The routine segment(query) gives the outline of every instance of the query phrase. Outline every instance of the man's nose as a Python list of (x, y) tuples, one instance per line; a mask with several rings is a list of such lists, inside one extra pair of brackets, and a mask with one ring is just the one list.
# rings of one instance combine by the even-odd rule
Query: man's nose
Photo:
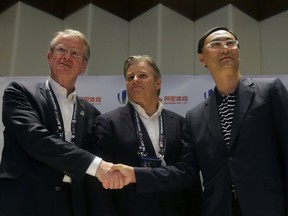
[(229, 53), (230, 52), (230, 48), (224, 43), (222, 46), (221, 50), (225, 53)]
[(65, 58), (71, 58), (71, 54), (72, 55), (70, 50), (67, 50), (65, 54), (64, 55)]

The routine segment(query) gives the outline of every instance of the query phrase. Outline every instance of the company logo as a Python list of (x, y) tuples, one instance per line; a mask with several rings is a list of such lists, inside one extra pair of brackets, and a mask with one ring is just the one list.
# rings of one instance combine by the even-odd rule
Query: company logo
[(122, 105), (124, 106), (125, 105), (128, 103), (127, 91), (125, 90), (123, 90), (123, 91), (117, 94), (118, 102)]
[(209, 98), (212, 94), (213, 93), (213, 89), (210, 89), (205, 92), (204, 93), (204, 99), (205, 99)]
[(188, 96), (164, 96), (164, 102), (162, 103), (167, 104), (188, 104)]
[(99, 97), (85, 96), (84, 96), (80, 98), (82, 98), (82, 99), (87, 101), (93, 105), (95, 106), (96, 105), (101, 105), (102, 101), (102, 97), (97, 96)]

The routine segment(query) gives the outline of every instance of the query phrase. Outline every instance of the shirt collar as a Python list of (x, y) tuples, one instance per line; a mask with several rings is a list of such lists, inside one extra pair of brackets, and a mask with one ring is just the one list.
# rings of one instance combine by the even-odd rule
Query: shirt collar
[(140, 116), (147, 119), (155, 117), (159, 117), (161, 114), (163, 107), (163, 103), (162, 105), (161, 101), (158, 101), (158, 108), (156, 112), (151, 116), (148, 116), (143, 108), (138, 104), (134, 102), (130, 101), (129, 101), (137, 112), (138, 112)]
[(48, 81), (56, 97), (60, 99), (64, 99), (73, 100), (74, 103), (76, 103), (76, 93), (75, 89), (71, 94), (69, 94), (67, 98), (67, 90), (58, 83), (55, 81), (50, 77), (49, 77)]
[(221, 104), (225, 97), (229, 96), (228, 95), (232, 96), (236, 96), (236, 92), (238, 88), (238, 86), (234, 92), (227, 95), (222, 96), (218, 90), (216, 86), (214, 89), (214, 90), (216, 97), (217, 105), (219, 106)]

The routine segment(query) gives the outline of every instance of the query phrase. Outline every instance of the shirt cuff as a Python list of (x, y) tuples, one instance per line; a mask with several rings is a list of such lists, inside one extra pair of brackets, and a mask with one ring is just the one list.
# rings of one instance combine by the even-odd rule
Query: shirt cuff
[(100, 163), (101, 163), (102, 159), (102, 158), (96, 156), (88, 168), (86, 172), (86, 174), (88, 174), (95, 177), (96, 176), (96, 172)]

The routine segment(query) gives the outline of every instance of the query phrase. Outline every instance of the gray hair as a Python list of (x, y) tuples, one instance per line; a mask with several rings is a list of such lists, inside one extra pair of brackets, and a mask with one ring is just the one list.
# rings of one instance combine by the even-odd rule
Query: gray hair
[(79, 31), (71, 29), (64, 29), (66, 30), (56, 32), (54, 37), (51, 41), (49, 45), (49, 49), (52, 53), (59, 37), (62, 36), (70, 36), (78, 38), (83, 41), (85, 47), (84, 50), (84, 58), (88, 63), (90, 56), (90, 48), (89, 43), (87, 39), (84, 34)]
[(161, 79), (161, 75), (160, 70), (153, 59), (148, 55), (134, 55), (127, 58), (124, 64), (124, 69), (123, 67), (124, 73), (124, 77), (126, 78), (127, 73), (128, 69), (130, 66), (139, 62), (145, 62), (147, 63), (153, 68), (154, 76), (157, 79)]
[[(161, 79), (162, 76), (159, 68), (156, 64), (154, 60), (148, 55), (134, 55), (129, 57), (125, 60), (124, 65), (123, 72), (124, 70), (124, 76), (126, 79), (128, 69), (130, 66), (136, 64), (140, 62), (145, 62), (149, 64), (153, 69), (153, 74), (155, 79)], [(158, 91), (158, 95), (160, 95), (160, 88)]]

